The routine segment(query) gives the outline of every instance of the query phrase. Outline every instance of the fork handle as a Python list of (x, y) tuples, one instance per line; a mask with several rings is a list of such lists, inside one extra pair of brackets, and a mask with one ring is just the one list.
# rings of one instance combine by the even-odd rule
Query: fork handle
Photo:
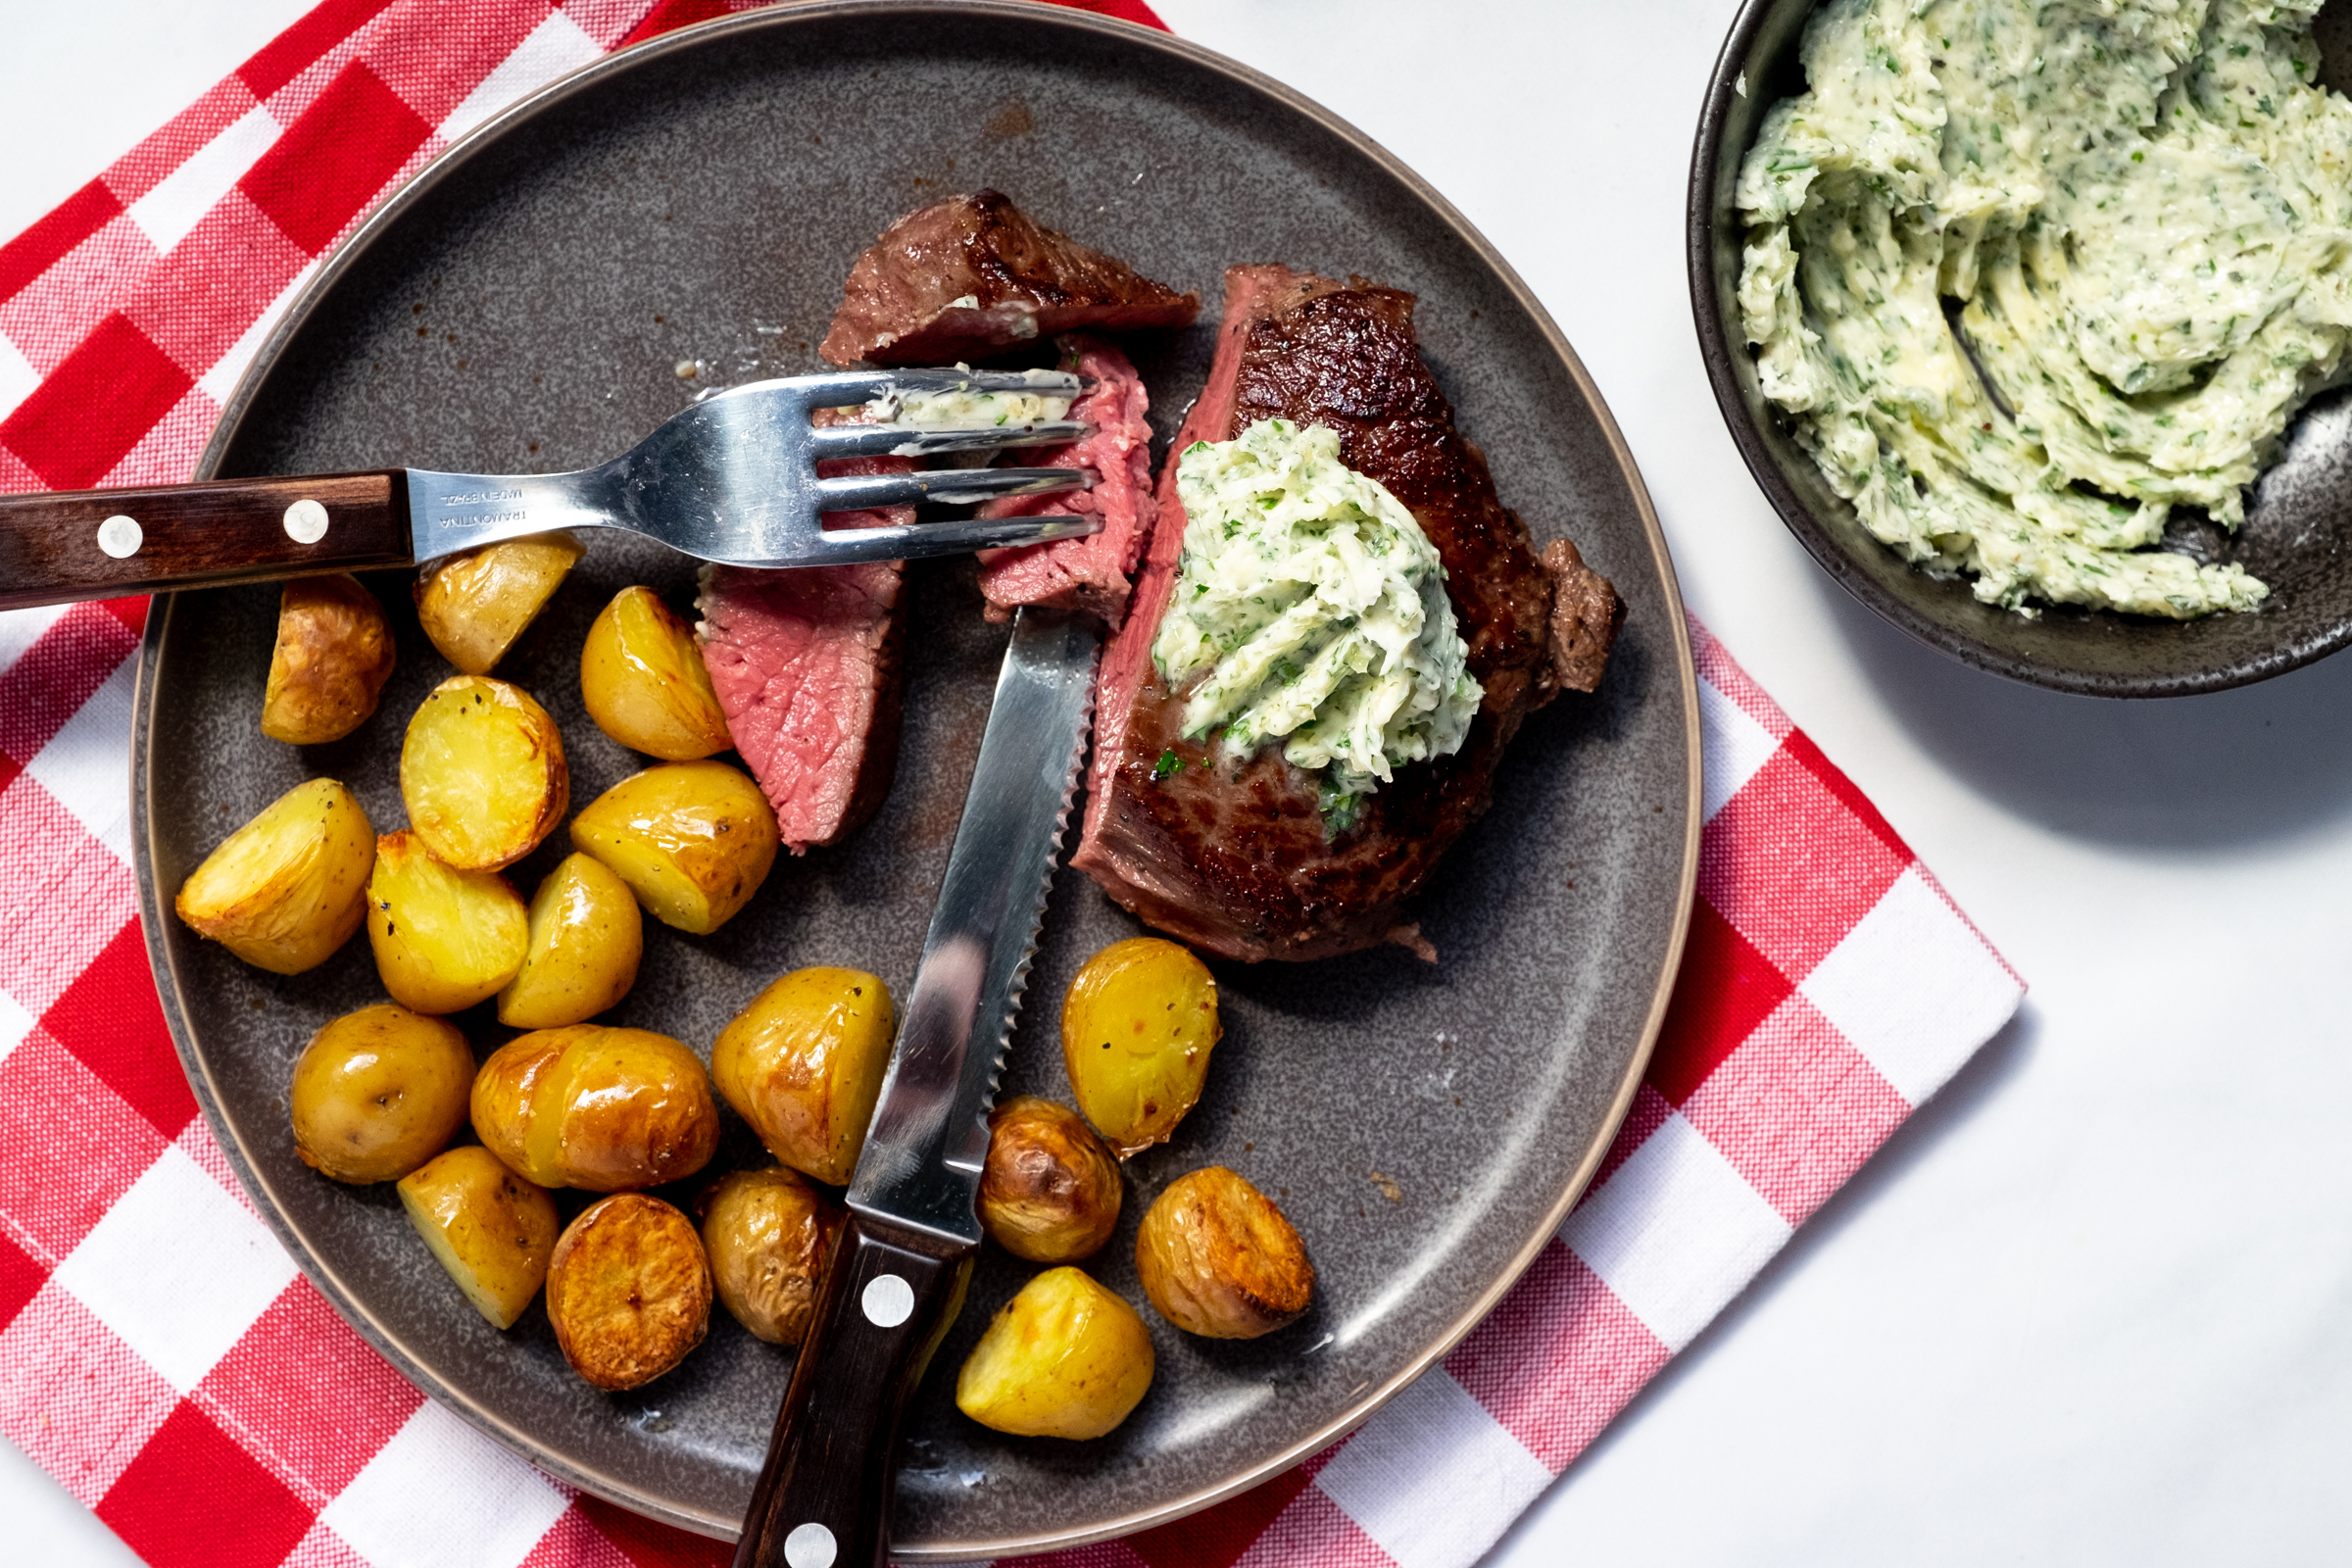
[(148, 593), (172, 589), (404, 564), (413, 561), (405, 469), (320, 475), (229, 480), (134, 489), (80, 491), (0, 497), (0, 610)]

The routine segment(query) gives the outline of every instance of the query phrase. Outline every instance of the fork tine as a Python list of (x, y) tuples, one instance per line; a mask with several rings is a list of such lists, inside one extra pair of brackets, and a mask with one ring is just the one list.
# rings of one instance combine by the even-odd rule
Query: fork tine
[(1097, 477), (1091, 468), (985, 468), (925, 470), (902, 475), (876, 475), (821, 479), (814, 485), (817, 511), (825, 513), (869, 510), (923, 503), (969, 504), (999, 498), (1093, 487)]
[(968, 553), (977, 549), (1017, 547), (1099, 532), (1102, 519), (1098, 515), (1045, 515), (994, 520), (971, 520), (908, 525), (823, 530), (820, 542), (795, 554), (787, 565), (828, 565), (887, 560), (925, 558)]
[(921, 428), (886, 425), (842, 425), (815, 429), (810, 437), (811, 454), (815, 461), (878, 455), (919, 458), (947, 452), (1072, 443), (1092, 433), (1093, 426), (1083, 421), (1060, 420), (986, 427)]
[(751, 384), (721, 396), (788, 389), (810, 408), (846, 407), (869, 402), (890, 392), (1033, 392), (1041, 395), (1077, 398), (1093, 387), (1091, 379), (1065, 372), (1036, 373), (921, 368), (906, 368), (897, 370), (844, 371)]

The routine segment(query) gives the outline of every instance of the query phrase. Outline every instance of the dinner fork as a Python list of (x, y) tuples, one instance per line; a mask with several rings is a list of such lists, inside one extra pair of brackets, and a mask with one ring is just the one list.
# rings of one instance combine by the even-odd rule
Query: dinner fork
[(1073, 374), (896, 368), (762, 380), (713, 395), (681, 411), (621, 456), (595, 467), (559, 474), (477, 475), (412, 468), (0, 497), (0, 609), (418, 563), (549, 529), (605, 527), (637, 533), (708, 562), (761, 567), (794, 567), (955, 554), (1092, 534), (1099, 516), (972, 518), (825, 529), (822, 515), (926, 503), (958, 504), (1090, 487), (1097, 477), (1087, 468), (970, 467), (820, 477), (816, 466), (829, 460), (931, 455), (1075, 442), (1091, 427), (1068, 419), (934, 427), (898, 422), (812, 423), (816, 411), (875, 404), (887, 411), (911, 394), (1018, 392), (1074, 400), (1089, 384)]

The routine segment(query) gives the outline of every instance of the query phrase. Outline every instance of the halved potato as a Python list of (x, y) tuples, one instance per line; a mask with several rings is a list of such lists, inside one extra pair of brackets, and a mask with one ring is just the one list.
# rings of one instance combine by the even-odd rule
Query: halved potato
[(693, 760), (727, 750), (733, 742), (692, 628), (648, 587), (634, 586), (622, 590), (597, 616), (586, 637), (580, 657), (583, 701), (596, 724), (621, 745), (669, 760)]
[(875, 974), (842, 968), (814, 967), (794, 971), (771, 983), (721, 1030), (712, 1048), (711, 1073), (720, 1093), (781, 1162), (830, 1185), (847, 1184), (855, 1168), (891, 1055), (896, 1013), (887, 988)]
[(522, 966), (499, 997), (498, 1015), (502, 1024), (524, 1029), (552, 1028), (582, 1022), (619, 1003), (633, 984), (642, 956), (642, 919), (633, 895), (614, 873), (587, 855), (573, 853), (544, 879), (528, 906), (528, 949)]
[(1203, 1091), (1211, 1051), (1220, 1037), (1215, 980), (1201, 960), (1183, 946), (1159, 938), (1142, 937), (1111, 944), (1089, 959), (1067, 991), (1061, 1016), (1061, 1037), (1066, 1068), (1078, 1106), (1121, 1158), (1167, 1140)]
[(993, 1319), (957, 1374), (956, 1407), (983, 1425), (1008, 1434), (1084, 1440), (1102, 1437), (1117, 1427), (1141, 1401), (1152, 1383), (1156, 1363), (1149, 1330), (1131, 1305), (1073, 1266), (1051, 1269), (1033, 1278)]
[(669, 926), (698, 936), (711, 933), (740, 910), (760, 886), (774, 862), (781, 842), (773, 809), (756, 783), (740, 770), (716, 760), (658, 764), (618, 782), (581, 811), (570, 824), (573, 846), (603, 862), (630, 887), (645, 909)]
[(343, 738), (372, 714), (395, 664), (395, 648), (384, 612), (372, 593), (348, 574), (292, 579), (282, 589), (275, 645), (267, 681), (261, 726), (267, 736), (296, 745), (321, 744)]
[(559, 1239), (547, 1282), (549, 1315), (564, 1354), (579, 1376), (599, 1388), (617, 1392), (639, 1387), (671, 1369), (706, 1337), (713, 1288), (702, 1242), (687, 1215), (660, 1199), (632, 1192), (599, 1200), (575, 1218)]
[(370, 869), (376, 854), (376, 836), (357, 799), (338, 781), (318, 778), (295, 786), (229, 836), (186, 878), (174, 900), (175, 913), (198, 934), (218, 941), (248, 963), (280, 974), (298, 974), (320, 964), (358, 929), (366, 909)]
[(428, 696), (407, 727), (400, 762), (401, 790), (413, 829), (438, 858), (462, 870), (498, 870), (523, 858), (551, 832), (568, 807), (568, 775), (562, 742), (554, 721), (535, 700), (515, 686), (486, 677), (464, 675), (445, 681)]
[(797, 1347), (802, 1341), (844, 1217), (810, 1182), (785, 1167), (774, 1166), (760, 1170), (732, 1172), (721, 1178), (705, 1200), (702, 1233), (719, 1300), (750, 1333), (767, 1343)]
[(1076, 1263), (1101, 1250), (1115, 1229), (1123, 1204), (1123, 1183), (1118, 1163), (1111, 1152), (1075, 1112), (1039, 1097), (1017, 1096), (998, 1106), (989, 1117), (991, 1138), (975, 1205), (985, 1234), (1018, 1257), (1041, 1263)]
[(716, 1149), (720, 1124), (710, 1081), (699, 1058), (678, 1041), (650, 1031), (587, 1024), (521, 1035), (489, 1056), (474, 1079), (470, 1100), (473, 1126), (485, 1145), (526, 1179), (548, 1187), (575, 1187), (604, 1192), (641, 1189), (683, 1179), (705, 1166)]
[(400, 1180), (397, 1189), (410, 1221), (466, 1298), (495, 1328), (508, 1329), (519, 1318), (546, 1279), (560, 1227), (557, 1206), (548, 1192), (514, 1174), (485, 1147), (466, 1146), (449, 1150)]
[(1272, 1200), (1237, 1173), (1222, 1167), (1209, 1167), (1181, 1176), (1159, 1195), (1142, 1220), (1136, 1246), (1137, 1268), (1146, 1297), (1168, 1320), (1187, 1332), (1210, 1338), (1245, 1339), (1271, 1333), (1301, 1316), (1310, 1302), (1315, 1275), (1298, 1234)]
[(333, 1019), (315, 1035), (294, 1066), (289, 1087), (289, 1108), (297, 1153), (308, 1164), (338, 1181), (362, 1185), (402, 1178), (443, 1150), (465, 1122), (475, 1063), (464, 1034), (445, 1021), (391, 1004), (377, 1004)]
[(377, 839), (374, 869), (366, 889), (368, 935), (381, 980), (396, 1001), (419, 1012), (439, 1014), (462, 1010), (499, 993), (519, 971), (528, 951), (529, 922), (523, 903), (506, 879), (495, 872), (459, 870), (441, 861), (411, 832), (404, 830)]
[(489, 673), (549, 600), (585, 549), (571, 533), (559, 531), (488, 546), (447, 558), (425, 568), (415, 587), (419, 623), (436, 648), (461, 671), (477, 675)]

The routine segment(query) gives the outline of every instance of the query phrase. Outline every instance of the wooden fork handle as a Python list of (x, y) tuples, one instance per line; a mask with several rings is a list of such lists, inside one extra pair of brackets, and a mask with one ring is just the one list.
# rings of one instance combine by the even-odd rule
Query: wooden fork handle
[(84, 491), (0, 497), (0, 610), (210, 585), (404, 564), (413, 561), (405, 469), (324, 475), (230, 480), (139, 489)]

